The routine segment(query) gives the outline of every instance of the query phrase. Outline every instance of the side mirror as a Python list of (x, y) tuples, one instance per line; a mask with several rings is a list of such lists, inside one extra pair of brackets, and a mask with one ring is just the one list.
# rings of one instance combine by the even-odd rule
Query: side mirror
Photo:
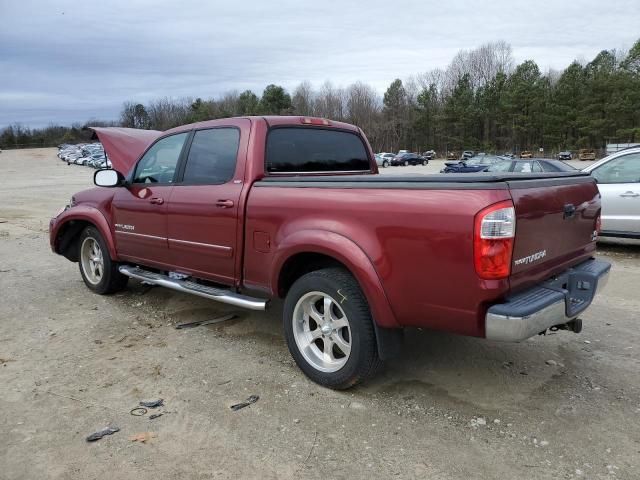
[(122, 174), (115, 170), (111, 169), (100, 169), (95, 172), (94, 177), (94, 185), (102, 187), (115, 187), (124, 184), (124, 178)]

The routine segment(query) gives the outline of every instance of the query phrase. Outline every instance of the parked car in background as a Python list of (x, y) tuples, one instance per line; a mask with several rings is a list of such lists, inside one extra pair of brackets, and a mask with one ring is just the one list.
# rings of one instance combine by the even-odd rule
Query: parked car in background
[(385, 168), (389, 166), (390, 162), (381, 154), (375, 154), (375, 158), (377, 165), (382, 167)]
[(508, 160), (492, 165), (484, 170), (488, 172), (530, 173), (553, 172), (576, 172), (575, 168), (561, 161), (552, 159), (508, 159)]
[(612, 154), (587, 167), (582, 171), (589, 172), (596, 179), (602, 199), (602, 222), (600, 235), (604, 237), (636, 238), (640, 239), (640, 147), (635, 147)]
[(487, 167), (505, 160), (503, 157), (488, 155), (479, 155), (469, 159), (456, 162), (445, 162), (445, 168), (441, 170), (441, 173), (470, 173), (479, 172), (485, 170)]
[(95, 142), (97, 143), (83, 144), (62, 144), (58, 146), (58, 152), (57, 156), (62, 160), (67, 162), (69, 165), (73, 164), (93, 167), (94, 168), (103, 168), (109, 164), (103, 147), (101, 143)]
[(383, 166), (384, 168), (388, 167), (393, 159), (396, 155), (392, 153), (385, 152), (381, 152), (381, 153), (376, 154), (376, 156), (380, 156), (382, 160), (382, 163), (378, 163), (379, 166)]
[(521, 158), (525, 158), (525, 159), (534, 157), (531, 151), (522, 151), (519, 156)]
[(429, 160), (433, 160), (435, 158), (436, 154), (437, 153), (433, 150), (429, 150), (424, 152), (423, 151), (422, 156), (425, 158)]
[(389, 163), (393, 166), (423, 165), (428, 165), (428, 159), (414, 153), (403, 153), (398, 155)]
[(580, 149), (579, 152), (578, 157), (580, 161), (591, 161), (596, 159), (596, 154), (594, 149)]
[(503, 156), (501, 157), (511, 158), (511, 159), (515, 158), (515, 154), (510, 152), (506, 152), (500, 156)]
[(461, 160), (470, 158), (474, 156), (475, 156), (475, 152), (471, 150), (466, 150), (468, 151), (463, 151), (463, 152), (460, 158)]
[(446, 159), (449, 160), (457, 160), (459, 159), (459, 155), (457, 152), (453, 151), (449, 151), (448, 153), (447, 151)]
[(558, 153), (557, 159), (561, 161), (568, 161), (572, 160), (572, 153), (569, 151), (563, 151)]

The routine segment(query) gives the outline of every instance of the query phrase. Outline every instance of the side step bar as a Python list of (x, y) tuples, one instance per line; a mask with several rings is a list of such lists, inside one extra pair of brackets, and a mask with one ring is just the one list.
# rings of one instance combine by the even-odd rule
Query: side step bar
[(148, 283), (199, 296), (220, 302), (252, 310), (262, 311), (266, 310), (267, 300), (246, 296), (227, 290), (208, 286), (187, 280), (178, 280), (170, 278), (169, 276), (149, 271), (133, 266), (121, 265), (119, 268), (120, 273), (132, 278)]

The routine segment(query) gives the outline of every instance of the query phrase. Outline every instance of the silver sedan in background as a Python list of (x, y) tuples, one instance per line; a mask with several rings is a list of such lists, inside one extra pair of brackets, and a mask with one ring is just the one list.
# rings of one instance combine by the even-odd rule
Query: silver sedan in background
[(591, 173), (598, 183), (598, 187), (602, 196), (602, 217), (601, 236), (606, 237), (631, 238), (640, 239), (640, 147), (634, 147), (610, 155), (582, 170)]

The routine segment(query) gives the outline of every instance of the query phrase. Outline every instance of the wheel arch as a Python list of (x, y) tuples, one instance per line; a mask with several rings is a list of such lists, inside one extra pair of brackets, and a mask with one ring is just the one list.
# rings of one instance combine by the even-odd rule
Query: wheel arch
[(78, 255), (77, 248), (74, 248), (82, 231), (89, 226), (96, 228), (102, 236), (108, 248), (109, 253), (111, 260), (117, 260), (117, 255), (111, 229), (109, 224), (103, 214), (96, 208), (84, 206), (79, 206), (68, 210), (60, 215), (55, 221), (55, 225), (51, 231), (51, 243), (53, 251), (74, 262), (78, 262)]
[(376, 325), (386, 328), (395, 328), (399, 327), (379, 277), (370, 259), (360, 247), (350, 239), (340, 234), (323, 230), (302, 230), (294, 233), (281, 242), (274, 258), (271, 282), (271, 288), (275, 295), (282, 298), (296, 279), (308, 272), (332, 266), (341, 266), (351, 273), (357, 281), (369, 304)]

